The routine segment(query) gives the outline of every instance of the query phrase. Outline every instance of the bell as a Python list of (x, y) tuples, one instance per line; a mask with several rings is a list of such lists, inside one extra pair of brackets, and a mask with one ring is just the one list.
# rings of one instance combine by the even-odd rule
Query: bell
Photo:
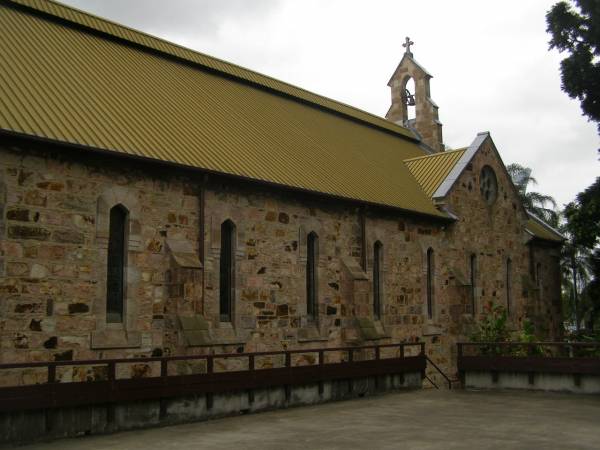
[(408, 89), (405, 89), (405, 101), (408, 106), (415, 106), (416, 104), (415, 99), (413, 93), (412, 95)]

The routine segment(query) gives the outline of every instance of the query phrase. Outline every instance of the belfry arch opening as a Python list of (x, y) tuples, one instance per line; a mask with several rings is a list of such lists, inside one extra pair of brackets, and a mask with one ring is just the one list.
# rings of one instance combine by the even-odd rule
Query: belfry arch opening
[(416, 117), (416, 108), (415, 83), (413, 77), (407, 77), (407, 78), (404, 84), (404, 90), (403, 99), (405, 106), (406, 117), (404, 119), (406, 125), (410, 125), (414, 128)]

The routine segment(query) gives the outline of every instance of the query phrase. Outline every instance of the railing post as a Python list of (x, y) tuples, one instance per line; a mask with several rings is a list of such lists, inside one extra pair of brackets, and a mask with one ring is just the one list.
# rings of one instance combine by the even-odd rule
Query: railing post
[[(399, 355), (400, 359), (404, 359), (405, 355), (405, 344), (403, 343), (401, 343), (399, 349)], [(403, 372), (399, 374), (399, 384), (403, 386), (405, 382), (405, 376), (404, 372)], [(393, 378), (391, 381), (392, 381), (393, 384)]]
[(110, 381), (114, 381), (116, 378), (116, 365), (114, 361), (112, 361), (108, 363), (107, 370), (107, 379)]
[[(47, 373), (47, 383), (52, 384), (56, 383), (56, 364), (53, 363), (49, 363)], [(47, 433), (51, 432), (52, 427), (51, 412), (49, 409), (45, 409), (44, 413), (45, 419), (45, 425)], [(55, 405), (56, 399), (54, 388), (50, 385), (50, 396), (52, 404)]]
[[(165, 389), (168, 383), (167, 377), (168, 375), (168, 360), (164, 358), (160, 360), (160, 375), (162, 379), (163, 389)], [(167, 415), (167, 401), (164, 396), (159, 399), (159, 419), (164, 420)]]
[[(375, 348), (375, 360), (378, 361), (380, 360), (380, 347), (378, 344)], [(375, 390), (378, 390), (379, 388), (379, 375), (375, 375)]]
[[(348, 353), (348, 361), (349, 363), (353, 363), (354, 359), (354, 350), (353, 348), (349, 348)], [(348, 393), (351, 393), (353, 390), (353, 381), (350, 377), (350, 379), (348, 379)]]
[[(421, 355), (424, 360), (425, 358), (425, 366), (426, 364), (426, 359), (425, 348), (425, 344), (422, 342), (419, 343), (420, 347), (420, 357)], [(423, 380), (426, 376), (426, 366), (422, 371), (421, 376)]]
[[(291, 370), (292, 372), (291, 363), (291, 353), (288, 351), (286, 351), (285, 356), (285, 366), (287, 369), (287, 376), (288, 380), (291, 380)], [(289, 402), (291, 398), (291, 387), (289, 383), (284, 386), (286, 402)]]
[(319, 379), (318, 388), (319, 396), (322, 396), (324, 392), (324, 386), (322, 369), (324, 364), (324, 352), (323, 350), (319, 350), (318, 356), (319, 370)]
[(457, 365), (459, 369), (458, 373), (460, 382), (462, 387), (464, 388), (465, 386), (465, 371), (461, 370), (460, 369), (461, 364), (463, 356), (463, 344), (461, 343), (457, 343)]
[[(249, 376), (250, 376), (253, 381), (255, 377), (254, 371), (255, 367), (255, 359), (253, 354), (249, 354), (248, 368), (250, 372)], [(250, 404), (254, 403), (254, 390), (252, 387), (248, 392), (248, 400)]]
[[(212, 355), (208, 355), (207, 358), (207, 375), (211, 376), (213, 374), (214, 368), (214, 359)], [(213, 393), (209, 391), (206, 395), (206, 405), (208, 410), (212, 409), (213, 407)]]
[[(109, 382), (109, 400), (114, 400), (114, 396), (116, 375), (116, 365), (114, 361), (109, 361), (107, 367), (107, 379)], [(116, 418), (115, 404), (111, 401), (107, 408), (107, 422), (109, 426), (111, 430)]]
[(47, 379), (47, 383), (55, 383), (56, 381), (56, 364), (52, 363), (49, 363), (48, 368)]

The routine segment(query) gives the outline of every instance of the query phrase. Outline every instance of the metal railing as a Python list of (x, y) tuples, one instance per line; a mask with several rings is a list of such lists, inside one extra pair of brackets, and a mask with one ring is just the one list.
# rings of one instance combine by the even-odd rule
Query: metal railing
[(465, 371), (491, 372), (496, 380), (498, 372), (528, 373), (532, 381), (534, 373), (570, 374), (578, 376), (585, 375), (600, 375), (600, 343), (536, 342), (479, 342), (475, 343), (458, 343), (457, 367), (463, 383)]
[[(446, 382), (448, 386), (448, 389), (451, 390), (452, 388), (452, 383), (460, 381), (461, 380), (453, 380), (448, 377), (427, 355), (426, 358), (427, 362), (431, 364), (438, 373), (443, 377)], [(436, 383), (435, 383), (427, 376), (426, 375), (427, 380), (437, 389), (439, 389), (439, 388)]]
[[(423, 343), (402, 343), (370, 346), (306, 349), (266, 352), (160, 357), (111, 359), (0, 364), (0, 375), (6, 370), (46, 369), (48, 375), (43, 383), (0, 387), (0, 412), (27, 409), (37, 409), (99, 404), (152, 399), (162, 399), (179, 396), (205, 394), (210, 409), (213, 394), (231, 391), (248, 390), (250, 403), (253, 399), (252, 390), (256, 389), (283, 386), (289, 400), (291, 386), (304, 384), (319, 383), (319, 393), (323, 393), (323, 382), (334, 380), (352, 380), (357, 378), (416, 372), (425, 373), (426, 361)], [(77, 381), (65, 382), (57, 376), (57, 369), (69, 366), (81, 366), (106, 367), (100, 380), (89, 381)], [(135, 363), (156, 364), (161, 368), (158, 375), (139, 378), (118, 378), (118, 366)], [(174, 373), (172, 365), (181, 361), (205, 361), (203, 373), (183, 374)], [(243, 367), (235, 370), (215, 370), (215, 362), (232, 358), (245, 360)], [(284, 361), (280, 367), (256, 367), (256, 360), (264, 357), (278, 357)], [(302, 365), (293, 363), (294, 355), (319, 355), (311, 363)], [(326, 362), (326, 354), (338, 351), (339, 361)], [(381, 355), (391, 349), (396, 349), (391, 356)]]

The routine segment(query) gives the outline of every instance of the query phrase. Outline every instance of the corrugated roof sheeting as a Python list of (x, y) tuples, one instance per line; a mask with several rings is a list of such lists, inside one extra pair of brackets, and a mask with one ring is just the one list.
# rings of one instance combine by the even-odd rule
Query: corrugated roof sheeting
[(564, 241), (564, 237), (553, 231), (549, 227), (542, 224), (539, 219), (537, 220), (534, 218), (530, 218), (527, 223), (526, 227), (529, 232), (537, 238), (550, 241), (556, 242), (560, 242)]
[(437, 189), (448, 175), (452, 169), (464, 154), (466, 149), (465, 148), (408, 159), (405, 162), (410, 171), (422, 187), (428, 197), (432, 197)]
[[(373, 203), (391, 206), (440, 217), (446, 217), (435, 208), (403, 163), (404, 159), (422, 155), (422, 150), (413, 142), (299, 102), (129, 46), (9, 7), (2, 3), (0, 9), (0, 128), (19, 133), (190, 166)], [(60, 7), (52, 2), (33, 1), (23, 2), (52, 10)], [(78, 21), (96, 21), (83, 15)], [(122, 33), (136, 33), (125, 28)]]
[(25, 6), (87, 27), (161, 52), (199, 64), (205, 67), (225, 73), (284, 93), (348, 115), (405, 136), (414, 138), (414, 134), (407, 129), (384, 119), (361, 110), (270, 77), (172, 43), (73, 8), (50, 0), (7, 0), (13, 3)]

